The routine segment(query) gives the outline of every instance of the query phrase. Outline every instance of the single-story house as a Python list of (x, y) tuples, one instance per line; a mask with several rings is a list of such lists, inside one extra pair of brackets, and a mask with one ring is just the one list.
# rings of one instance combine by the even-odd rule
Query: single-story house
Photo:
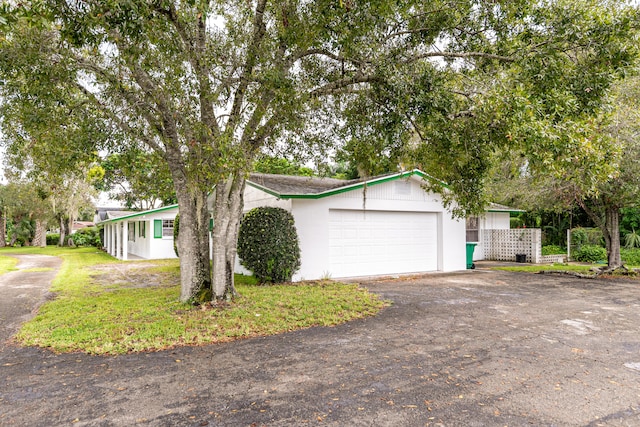
[[(328, 178), (277, 175), (254, 173), (248, 179), (244, 196), (245, 212), (260, 206), (278, 206), (292, 212), (300, 241), (301, 267), (293, 278), (297, 280), (330, 277), (334, 278), (462, 270), (466, 268), (466, 238), (470, 231), (464, 221), (453, 217), (443, 205), (441, 196), (424, 190), (423, 179), (432, 179), (418, 169), (371, 178), (346, 181)], [(109, 253), (121, 259), (143, 258), (148, 259), (176, 257), (173, 248), (173, 221), (178, 211), (177, 204), (166, 207), (112, 217), (101, 222), (105, 230), (104, 246)], [(509, 226), (509, 212), (494, 206), (477, 223), (479, 227)]]
[(163, 207), (140, 212), (109, 212), (108, 218), (99, 223), (104, 226), (103, 246), (108, 253), (117, 258), (125, 260), (130, 259), (159, 259), (176, 258), (173, 246), (173, 227), (175, 218), (178, 212), (178, 204)]
[(259, 206), (279, 206), (291, 212), (299, 235), (301, 254), (301, 268), (293, 278), (300, 279), (336, 278), (375, 275), (401, 274), (436, 271), (453, 271), (466, 269), (465, 246), (465, 222), (452, 217), (444, 206), (439, 195), (425, 191), (422, 185), (424, 179), (431, 179), (421, 171), (415, 170), (362, 180), (345, 181), (336, 179), (262, 174), (252, 174), (247, 182), (244, 205), (247, 210)]

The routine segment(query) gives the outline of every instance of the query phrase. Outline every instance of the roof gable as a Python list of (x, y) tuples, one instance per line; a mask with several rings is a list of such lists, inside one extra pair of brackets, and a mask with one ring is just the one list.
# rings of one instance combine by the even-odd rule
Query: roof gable
[(487, 212), (498, 213), (502, 212), (507, 213), (522, 213), (527, 211), (495, 203), (489, 203), (489, 205), (486, 209)]
[[(408, 178), (415, 176), (425, 179), (436, 180), (432, 177), (419, 170), (415, 170), (379, 176), (367, 179), (343, 180), (331, 178), (325, 178), (301, 176), (275, 175), (271, 174), (251, 173), (246, 183), (258, 189), (281, 199), (317, 199), (331, 196), (355, 190), (404, 178)], [(443, 182), (438, 181), (441, 185), (446, 186)]]

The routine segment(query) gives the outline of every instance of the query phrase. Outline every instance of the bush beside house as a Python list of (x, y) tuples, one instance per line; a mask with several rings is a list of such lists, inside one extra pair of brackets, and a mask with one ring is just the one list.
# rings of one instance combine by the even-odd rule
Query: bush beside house
[(300, 268), (300, 250), (297, 232), (292, 214), (283, 208), (271, 207), (259, 207), (248, 212), (241, 222), (238, 239), (238, 254), (242, 265), (253, 272), (253, 274), (260, 283), (277, 283), (290, 281), (293, 275)]

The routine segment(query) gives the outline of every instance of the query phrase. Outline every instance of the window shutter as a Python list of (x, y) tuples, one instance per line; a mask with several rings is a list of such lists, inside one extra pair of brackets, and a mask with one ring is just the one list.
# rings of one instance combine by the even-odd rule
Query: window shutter
[(157, 219), (155, 220), (154, 221), (154, 238), (162, 238), (163, 230), (162, 224), (162, 220)]

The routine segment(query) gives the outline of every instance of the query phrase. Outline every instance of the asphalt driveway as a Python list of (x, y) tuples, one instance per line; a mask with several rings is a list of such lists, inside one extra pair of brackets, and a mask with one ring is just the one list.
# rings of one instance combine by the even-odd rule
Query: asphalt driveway
[(61, 258), (50, 256), (26, 255), (10, 255), (18, 260), (16, 267), (19, 270), (0, 275), (0, 352), (2, 351), (6, 341), (11, 335), (15, 333), (21, 324), (32, 317), (40, 304), (45, 301), (49, 294), (48, 290), (52, 281), (55, 277), (62, 262)]
[(378, 316), (330, 328), (313, 328), (277, 336), (204, 347), (113, 357), (98, 357), (82, 354), (55, 355), (45, 350), (8, 346), (0, 351), (0, 425), (39, 425), (270, 426), (332, 425), (337, 426), (615, 426), (640, 425), (640, 282), (578, 279), (572, 277), (477, 271), (366, 283), (369, 288), (394, 302)]

